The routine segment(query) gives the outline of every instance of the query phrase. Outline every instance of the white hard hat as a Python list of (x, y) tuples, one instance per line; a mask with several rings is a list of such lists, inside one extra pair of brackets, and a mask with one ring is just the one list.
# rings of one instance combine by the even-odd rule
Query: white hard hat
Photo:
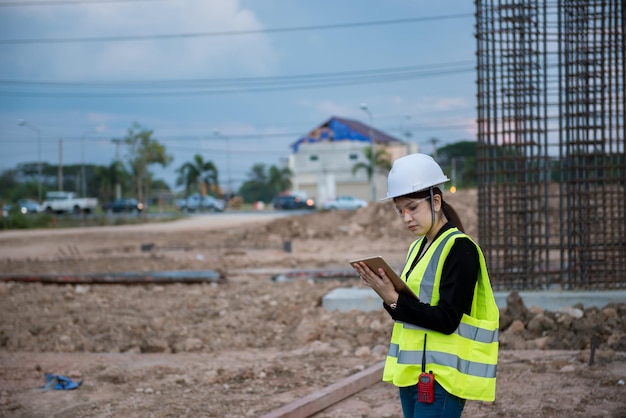
[(424, 154), (417, 153), (405, 156), (395, 160), (387, 178), (388, 187), (387, 196), (380, 200), (387, 200), (415, 192), (426, 190), (432, 187), (439, 187), (443, 192), (443, 184), (451, 180), (443, 173), (440, 166), (431, 156)]

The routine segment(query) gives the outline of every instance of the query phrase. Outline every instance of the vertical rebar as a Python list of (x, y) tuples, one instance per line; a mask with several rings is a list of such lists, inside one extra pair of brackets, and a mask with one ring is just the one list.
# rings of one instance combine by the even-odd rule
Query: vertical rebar
[(626, 0), (611, 2), (562, 2), (503, 0), (476, 0), (478, 162), (479, 236), (495, 286), (507, 288), (543, 288), (557, 284), (569, 288), (605, 288), (626, 287), (626, 159), (624, 150), (625, 126), (625, 10)]

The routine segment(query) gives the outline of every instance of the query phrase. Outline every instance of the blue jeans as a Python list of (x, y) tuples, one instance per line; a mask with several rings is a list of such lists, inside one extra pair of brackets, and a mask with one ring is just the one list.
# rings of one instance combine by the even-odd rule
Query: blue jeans
[(434, 402), (430, 404), (422, 403), (418, 401), (417, 392), (417, 385), (399, 388), (401, 404), (404, 418), (409, 418), (436, 417), (447, 418), (460, 417), (462, 413), (465, 403), (465, 399), (459, 398), (449, 393), (435, 381), (435, 393)]

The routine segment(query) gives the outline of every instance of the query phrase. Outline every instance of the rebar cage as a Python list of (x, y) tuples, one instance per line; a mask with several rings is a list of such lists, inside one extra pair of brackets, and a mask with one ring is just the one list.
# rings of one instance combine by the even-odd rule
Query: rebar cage
[(478, 189), (479, 241), (484, 252), (494, 287), (498, 289), (543, 289), (557, 286), (566, 289), (614, 289), (626, 287), (626, 221), (625, 94), (626, 76), (624, 60), (626, 45), (624, 38), (626, 0), (566, 1), (476, 0), (478, 147)]

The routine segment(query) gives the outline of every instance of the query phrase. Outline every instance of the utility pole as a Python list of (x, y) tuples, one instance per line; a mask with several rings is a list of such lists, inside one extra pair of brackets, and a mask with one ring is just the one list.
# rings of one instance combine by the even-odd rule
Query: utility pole
[(63, 154), (62, 147), (62, 138), (60, 138), (59, 141), (59, 155), (58, 176), (58, 189), (59, 191), (63, 191), (63, 167), (62, 152)]
[(86, 181), (85, 160), (85, 137), (89, 134), (96, 131), (92, 129), (81, 135), (81, 189), (83, 197), (87, 196), (86, 189)]
[[(120, 156), (119, 151), (120, 145), (123, 141), (123, 139), (115, 138), (111, 139), (111, 140), (116, 146), (116, 169), (118, 164), (120, 163)], [(115, 191), (116, 199), (121, 199), (121, 186), (118, 179), (117, 183), (116, 184)]]
[(405, 137), (407, 142), (409, 142), (413, 134), (412, 133), (409, 126), (408, 127), (408, 123), (411, 119), (411, 115), (407, 114), (409, 115), (405, 115), (404, 120), (406, 120), (407, 123), (406, 126), (401, 126), (401, 131), (402, 133)]
[(433, 137), (430, 141), (431, 141), (433, 149), (432, 153), (434, 154), (432, 155), (435, 160), (437, 159), (437, 144), (440, 140), (437, 138)]
[(120, 143), (124, 141), (122, 140), (124, 139), (114, 138), (110, 140), (114, 143), (115, 143), (116, 147), (116, 162), (119, 162), (120, 159), (119, 150)]
[(456, 157), (452, 157), (451, 160), (451, 186), (455, 188), (456, 191), (457, 178), (456, 167)]

